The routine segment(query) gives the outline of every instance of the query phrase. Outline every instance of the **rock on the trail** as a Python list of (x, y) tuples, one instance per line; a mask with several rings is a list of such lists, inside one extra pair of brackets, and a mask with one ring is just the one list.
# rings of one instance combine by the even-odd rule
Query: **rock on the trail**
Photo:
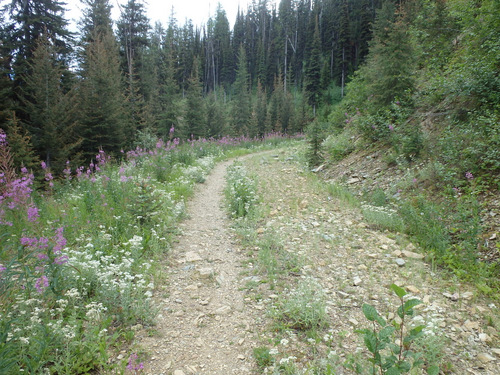
[(361, 284), (362, 280), (361, 278), (356, 276), (357, 277), (354, 277), (353, 281), (353, 285), (355, 286), (359, 286)]
[(495, 358), (487, 353), (481, 353), (477, 355), (477, 359), (483, 363), (485, 364), (491, 362), (495, 360)]
[(180, 370), (175, 370), (173, 374), (174, 375), (185, 375), (184, 371)]
[(219, 315), (225, 315), (231, 312), (231, 307), (229, 306), (222, 306), (214, 311), (214, 314)]
[(207, 279), (211, 277), (215, 274), (214, 269), (209, 267), (203, 267), (205, 268), (200, 268), (196, 270), (200, 278), (205, 279)]
[(186, 262), (197, 262), (202, 260), (201, 256), (197, 253), (193, 251), (190, 251), (185, 254), (185, 258)]
[(406, 263), (404, 259), (400, 258), (398, 258), (395, 260), (396, 264), (400, 267), (403, 267)]
[(420, 260), (424, 259), (425, 256), (422, 254), (421, 254), (406, 250), (403, 250), (402, 253), (405, 257), (413, 259)]

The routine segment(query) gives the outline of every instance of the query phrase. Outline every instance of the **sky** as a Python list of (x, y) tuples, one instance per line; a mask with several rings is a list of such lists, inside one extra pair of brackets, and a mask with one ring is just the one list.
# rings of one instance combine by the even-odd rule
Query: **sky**
[[(247, 3), (251, 3), (251, 0), (147, 0), (145, 1), (152, 26), (156, 21), (160, 21), (163, 25), (167, 24), (171, 14), (172, 6), (174, 6), (175, 16), (179, 24), (183, 25), (186, 19), (191, 19), (194, 25), (200, 26), (206, 23), (210, 16), (214, 16), (218, 2), (226, 12), (230, 25), (234, 24), (239, 6), (246, 11), (247, 7)], [(74, 25), (81, 17), (81, 10), (82, 6), (79, 0), (64, 0), (67, 4), (67, 9), (66, 18), (72, 23), (72, 29)], [(113, 6), (112, 15), (114, 20), (118, 19), (120, 14), (118, 4), (122, 5), (126, 4), (129, 0), (109, 0)]]

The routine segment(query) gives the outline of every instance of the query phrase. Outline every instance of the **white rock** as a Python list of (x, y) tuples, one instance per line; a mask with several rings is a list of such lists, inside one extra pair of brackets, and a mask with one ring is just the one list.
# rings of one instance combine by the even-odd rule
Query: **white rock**
[(483, 363), (488, 363), (494, 361), (495, 359), (494, 357), (486, 353), (481, 353), (477, 355), (477, 359)]
[(185, 254), (186, 263), (187, 262), (197, 262), (202, 260), (201, 256), (197, 253), (193, 251), (190, 251)]
[(402, 253), (405, 257), (413, 259), (415, 259), (419, 260), (424, 259), (425, 256), (422, 254), (417, 253), (406, 250), (403, 250)]
[(355, 286), (359, 286), (361, 284), (362, 280), (361, 278), (356, 276), (357, 277), (354, 277), (353, 281), (353, 285)]

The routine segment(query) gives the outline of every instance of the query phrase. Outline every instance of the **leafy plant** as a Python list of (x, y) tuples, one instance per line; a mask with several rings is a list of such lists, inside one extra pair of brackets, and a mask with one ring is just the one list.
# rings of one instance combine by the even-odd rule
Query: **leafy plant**
[[(424, 325), (418, 325), (413, 328), (409, 328), (408, 318), (414, 316), (414, 308), (422, 303), (419, 299), (405, 299), (406, 291), (402, 288), (394, 284), (389, 287), (396, 295), (399, 299), (400, 305), (397, 310), (397, 314), (400, 318), (400, 322), (393, 320), (390, 325), (378, 312), (374, 307), (368, 304), (364, 304), (362, 309), (366, 319), (372, 322), (372, 328), (368, 328), (356, 331), (363, 336), (364, 343), (369, 352), (369, 361), (372, 366), (368, 369), (369, 373), (374, 375), (378, 373), (382, 375), (397, 375), (407, 373), (416, 368), (420, 368), (426, 363), (422, 358), (422, 353), (413, 351), (412, 346), (416, 339), (423, 336)], [(356, 363), (351, 365), (354, 370), (359, 374), (367, 373), (360, 363)], [(435, 375), (439, 374), (439, 369), (435, 364), (427, 369), (427, 373), (431, 375)]]

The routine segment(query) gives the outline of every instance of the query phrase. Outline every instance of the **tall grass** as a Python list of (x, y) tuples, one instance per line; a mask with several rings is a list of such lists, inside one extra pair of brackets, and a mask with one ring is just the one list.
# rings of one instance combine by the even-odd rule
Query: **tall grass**
[[(154, 324), (157, 308), (153, 300), (158, 259), (168, 250), (178, 222), (184, 217), (186, 199), (192, 194), (194, 185), (203, 182), (217, 158), (239, 147), (237, 139), (191, 141), (181, 146), (176, 140), (165, 143), (159, 140), (153, 149), (136, 149), (123, 155), (122, 163), (113, 162), (102, 150), (87, 167), (67, 166), (61, 179), (57, 181), (47, 165), (40, 171), (46, 190), (36, 190), (33, 173), (24, 169), (19, 172), (13, 168), (7, 139), (0, 133), (0, 264), (0, 372), (8, 374), (28, 373), (32, 374), (53, 373), (76, 374), (94, 372), (123, 373), (133, 357), (134, 367), (140, 367), (141, 358), (132, 352), (122, 360), (115, 359), (120, 351), (133, 349), (134, 325), (149, 326)], [(255, 148), (267, 144), (265, 139), (252, 142)], [(250, 148), (250, 140), (244, 142)]]

